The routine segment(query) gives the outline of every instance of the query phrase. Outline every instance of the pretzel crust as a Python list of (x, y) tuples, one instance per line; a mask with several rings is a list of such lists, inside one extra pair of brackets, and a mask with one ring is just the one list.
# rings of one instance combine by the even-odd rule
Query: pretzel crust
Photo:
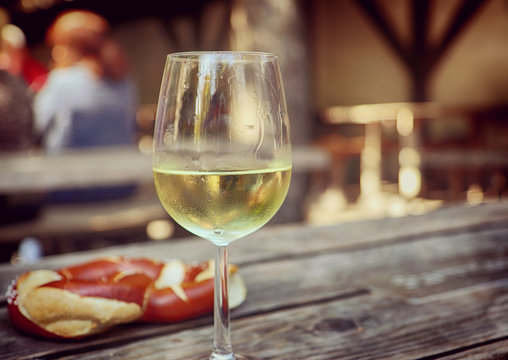
[[(20, 275), (11, 285), (7, 293), (7, 305), (11, 322), (21, 331), (48, 338), (59, 339), (78, 339), (102, 332), (116, 325), (135, 321), (154, 322), (173, 322), (185, 320), (213, 312), (213, 261), (190, 265), (178, 260), (162, 261), (140, 258), (110, 257), (99, 259), (82, 264), (57, 270), (35, 270)], [(246, 298), (246, 288), (236, 266), (232, 265), (229, 269), (230, 277), (230, 304), (232, 308), (240, 305)]]

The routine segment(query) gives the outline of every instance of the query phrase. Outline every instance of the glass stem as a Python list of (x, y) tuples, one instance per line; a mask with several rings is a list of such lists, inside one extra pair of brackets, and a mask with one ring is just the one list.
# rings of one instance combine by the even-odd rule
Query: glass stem
[(212, 360), (233, 360), (235, 357), (232, 350), (230, 334), (230, 318), (228, 296), (228, 259), (227, 246), (216, 246), (215, 273), (214, 308), (214, 342), (213, 351), (209, 359)]

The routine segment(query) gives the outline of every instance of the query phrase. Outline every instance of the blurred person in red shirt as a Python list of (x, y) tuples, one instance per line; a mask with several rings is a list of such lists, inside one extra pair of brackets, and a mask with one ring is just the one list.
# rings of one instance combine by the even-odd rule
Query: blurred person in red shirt
[(34, 92), (39, 91), (44, 84), (48, 75), (48, 70), (46, 66), (32, 57), (26, 45), (26, 39), (22, 30), (18, 27), (12, 24), (4, 24), (0, 30), (0, 69), (4, 69), (13, 75), (22, 78)]

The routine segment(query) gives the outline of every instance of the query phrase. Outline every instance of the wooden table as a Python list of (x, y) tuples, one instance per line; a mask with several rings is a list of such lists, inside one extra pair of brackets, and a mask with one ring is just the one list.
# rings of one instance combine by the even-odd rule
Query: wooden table
[[(419, 216), (342, 224), (326, 227), (311, 227), (297, 224), (266, 228), (231, 245), (231, 261), (239, 265), (249, 290), (246, 302), (232, 313), (232, 336), (235, 352), (257, 359), (502, 359), (508, 358), (508, 203), (491, 203), (472, 207), (459, 206), (444, 208)], [(4, 301), (0, 311), (0, 359), (205, 359), (212, 348), (212, 316), (176, 324), (129, 324), (88, 340), (72, 342), (53, 342), (22, 335), (12, 328), (8, 321)], [(31, 268), (59, 267), (103, 254), (123, 254), (139, 256), (176, 257), (186, 260), (202, 260), (213, 256), (213, 247), (204, 240), (190, 239), (141, 244), (48, 258)], [(14, 276), (30, 268), (2, 265), (0, 269), (0, 284), (4, 289)]]
[[(153, 183), (152, 168), (152, 154), (142, 154), (136, 147), (106, 147), (90, 149), (73, 150), (51, 155), (36, 154), (31, 156), (24, 154), (0, 155), (0, 194), (24, 193), (46, 191), (69, 188), (116, 185), (136, 183), (140, 184)], [(293, 148), (293, 170), (297, 173), (326, 168), (330, 162), (329, 155), (318, 148), (302, 145)]]

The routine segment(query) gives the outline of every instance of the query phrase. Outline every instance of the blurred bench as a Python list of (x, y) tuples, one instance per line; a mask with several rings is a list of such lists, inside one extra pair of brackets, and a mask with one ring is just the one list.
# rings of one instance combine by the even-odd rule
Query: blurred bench
[[(0, 156), (0, 194), (8, 195), (37, 196), (53, 190), (69, 189), (128, 184), (138, 184), (137, 194), (122, 199), (106, 201), (42, 206), (39, 216), (30, 220), (7, 225), (0, 225), (0, 246), (3, 253), (12, 253), (23, 238), (30, 237), (40, 239), (45, 249), (45, 253), (58, 253), (102, 246), (101, 243), (118, 243), (147, 240), (146, 228), (151, 221), (164, 219), (171, 221), (172, 230), (169, 235), (188, 235), (188, 233), (173, 223), (161, 205), (154, 190), (153, 181), (151, 155), (141, 153), (138, 149), (131, 147), (115, 147), (78, 151), (74, 150), (59, 154), (51, 155), (33, 154), (29, 156), (22, 154)], [(293, 151), (294, 161), (293, 165), (294, 173), (304, 173), (328, 167), (330, 160), (328, 153), (315, 147), (298, 146)]]
[(164, 234), (166, 238), (175, 234), (175, 227), (160, 203), (154, 192), (149, 189), (140, 189), (136, 194), (127, 198), (109, 201), (72, 204), (47, 205), (41, 208), (39, 216), (33, 219), (6, 225), (0, 226), (0, 246), (2, 250), (2, 261), (8, 261), (10, 257), (17, 249), (20, 242), (24, 239), (32, 237), (39, 241), (45, 255), (96, 248), (105, 246), (146, 240), (150, 238), (147, 232), (147, 225), (155, 221), (164, 220), (167, 228)]
[[(32, 193), (72, 188), (129, 184), (152, 184), (153, 182), (151, 154), (144, 154), (134, 147), (109, 147), (83, 150), (70, 150), (62, 153), (49, 155), (35, 154), (28, 156), (24, 154), (0, 155), (0, 194)], [(331, 161), (328, 153), (318, 148), (309, 146), (298, 146), (293, 148), (293, 173), (307, 172), (327, 167)]]

